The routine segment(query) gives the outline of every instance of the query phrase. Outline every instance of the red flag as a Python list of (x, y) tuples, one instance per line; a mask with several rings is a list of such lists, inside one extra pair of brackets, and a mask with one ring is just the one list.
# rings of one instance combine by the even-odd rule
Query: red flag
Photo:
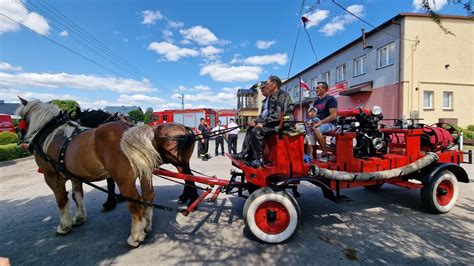
[(311, 21), (307, 18), (308, 17), (302, 16), (301, 19), (303, 23), (305, 28), (306, 28), (306, 23)]
[(306, 89), (306, 90), (310, 91), (310, 88), (307, 83), (305, 83), (301, 78), (300, 80), (300, 85), (301, 87)]

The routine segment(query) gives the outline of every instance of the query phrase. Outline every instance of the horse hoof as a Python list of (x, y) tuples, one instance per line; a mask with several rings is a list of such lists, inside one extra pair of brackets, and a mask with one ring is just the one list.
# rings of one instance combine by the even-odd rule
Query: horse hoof
[(145, 233), (147, 233), (151, 232), (152, 228), (152, 225), (150, 224), (148, 225), (146, 225), (144, 229)]
[(72, 229), (72, 225), (67, 226), (63, 227), (64, 226), (59, 225), (56, 231), (57, 233), (57, 234), (61, 235), (65, 235), (69, 233)]
[(103, 206), (101, 209), (102, 214), (103, 213), (111, 211), (116, 208), (114, 207), (107, 207)]
[(73, 222), (73, 227), (76, 227), (81, 225), (86, 221), (86, 217), (74, 217)]
[(139, 241), (134, 241), (132, 238), (132, 236), (129, 236), (127, 240), (127, 243), (130, 247), (135, 248), (139, 247), (141, 242)]

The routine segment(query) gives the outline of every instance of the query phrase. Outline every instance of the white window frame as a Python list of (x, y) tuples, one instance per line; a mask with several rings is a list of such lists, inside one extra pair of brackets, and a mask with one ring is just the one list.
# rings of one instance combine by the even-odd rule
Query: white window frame
[[(443, 110), (453, 110), (453, 92), (451, 91), (443, 91)], [(445, 95), (449, 95), (448, 98), (448, 106), (445, 106)]]
[[(431, 110), (434, 109), (434, 91), (423, 91), (423, 109), (427, 109)], [(426, 94), (431, 95), (431, 96), (429, 100), (429, 106), (426, 106), (425, 103), (425, 95), (428, 95)]]
[(346, 64), (344, 64), (336, 68), (336, 83), (338, 83), (344, 81), (345, 81), (346, 71)]
[[(364, 55), (364, 56), (354, 59), (354, 77), (366, 74), (366, 63), (367, 55)], [(360, 67), (360, 71), (358, 74), (357, 69), (358, 71), (358, 65), (360, 61), (361, 63)]]
[[(382, 47), (377, 50), (377, 68), (382, 68), (386, 66), (393, 65), (395, 60), (395, 44), (393, 43), (391, 43), (387, 45)], [(385, 51), (385, 55), (383, 56), (381, 55), (383, 51)], [(390, 60), (392, 57), (392, 62), (390, 62)], [(390, 51), (392, 50), (392, 54)]]
[(310, 87), (311, 91), (315, 90), (316, 86), (318, 81), (317, 82), (317, 77), (315, 77), (311, 79)]
[(322, 76), (321, 81), (326, 82), (329, 86), (330, 82), (330, 72), (328, 71), (322, 74)]

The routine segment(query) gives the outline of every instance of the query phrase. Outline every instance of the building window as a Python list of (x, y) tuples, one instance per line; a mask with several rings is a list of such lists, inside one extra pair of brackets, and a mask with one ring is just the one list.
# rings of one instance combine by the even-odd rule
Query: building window
[(345, 80), (345, 76), (346, 68), (345, 64), (343, 65), (342, 65), (336, 68), (336, 83), (339, 82), (343, 81)]
[(424, 91), (423, 94), (423, 108), (426, 109), (433, 109), (433, 104), (434, 92), (432, 91)]
[(377, 58), (378, 56), (378, 62), (377, 67), (380, 68), (385, 66), (390, 65), (394, 63), (395, 50), (395, 46), (394, 43), (393, 43), (378, 49)]
[(328, 72), (330, 71), (326, 72), (322, 74), (322, 78), (321, 81), (326, 82), (329, 86), (330, 82), (330, 72)]
[(311, 90), (315, 90), (315, 89), (317, 82), (317, 78), (315, 77), (311, 79), (311, 84), (310, 86)]
[(354, 76), (358, 76), (366, 73), (366, 56), (364, 56), (359, 58), (358, 58), (354, 60)]
[(167, 120), (168, 116), (167, 115), (163, 115), (163, 121), (167, 121), (168, 119)]
[(443, 93), (443, 109), (447, 109), (449, 110), (453, 109), (453, 92), (445, 91)]

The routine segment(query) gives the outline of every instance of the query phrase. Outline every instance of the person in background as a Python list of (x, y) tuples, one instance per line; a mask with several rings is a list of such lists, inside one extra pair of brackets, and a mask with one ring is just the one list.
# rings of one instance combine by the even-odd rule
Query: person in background
[(305, 129), (306, 133), (304, 141), (304, 143), (306, 146), (306, 153), (308, 157), (305, 156), (305, 159), (310, 163), (313, 159), (313, 153), (315, 145), (316, 145), (315, 132), (314, 132), (316, 128), (315, 126), (318, 121), (319, 123), (319, 119), (316, 117), (317, 111), (315, 107), (310, 107), (308, 110), (308, 117), (305, 122)]
[(221, 122), (220, 119), (217, 123), (217, 126), (213, 128), (211, 132), (212, 132), (215, 137), (215, 156), (218, 156), (219, 154), (218, 149), (219, 151), (219, 146), (221, 146), (221, 155), (224, 155), (224, 137), (222, 133), (221, 133), (224, 129), (225, 131), (225, 127), (221, 126)]
[(201, 157), (203, 161), (207, 161), (209, 159), (208, 150), (208, 145), (210, 132), (208, 127), (204, 118), (200, 118), (200, 123), (198, 127), (199, 140), (198, 141), (198, 158)]
[(317, 97), (312, 105), (317, 109), (317, 117), (320, 121), (315, 124), (315, 128), (314, 130), (316, 139), (321, 147), (322, 153), (320, 161), (327, 161), (329, 157), (327, 151), (327, 147), (325, 137), (322, 135), (333, 131), (336, 129), (337, 109), (338, 102), (334, 96), (328, 94), (328, 84), (325, 82), (318, 82), (316, 88)]
[(233, 128), (234, 129), (227, 133), (228, 151), (229, 154), (236, 154), (237, 152), (237, 144), (238, 136), (240, 129), (239, 129), (237, 124), (235, 123), (233, 118), (230, 118), (230, 121), (228, 125), (228, 129), (231, 128)]

